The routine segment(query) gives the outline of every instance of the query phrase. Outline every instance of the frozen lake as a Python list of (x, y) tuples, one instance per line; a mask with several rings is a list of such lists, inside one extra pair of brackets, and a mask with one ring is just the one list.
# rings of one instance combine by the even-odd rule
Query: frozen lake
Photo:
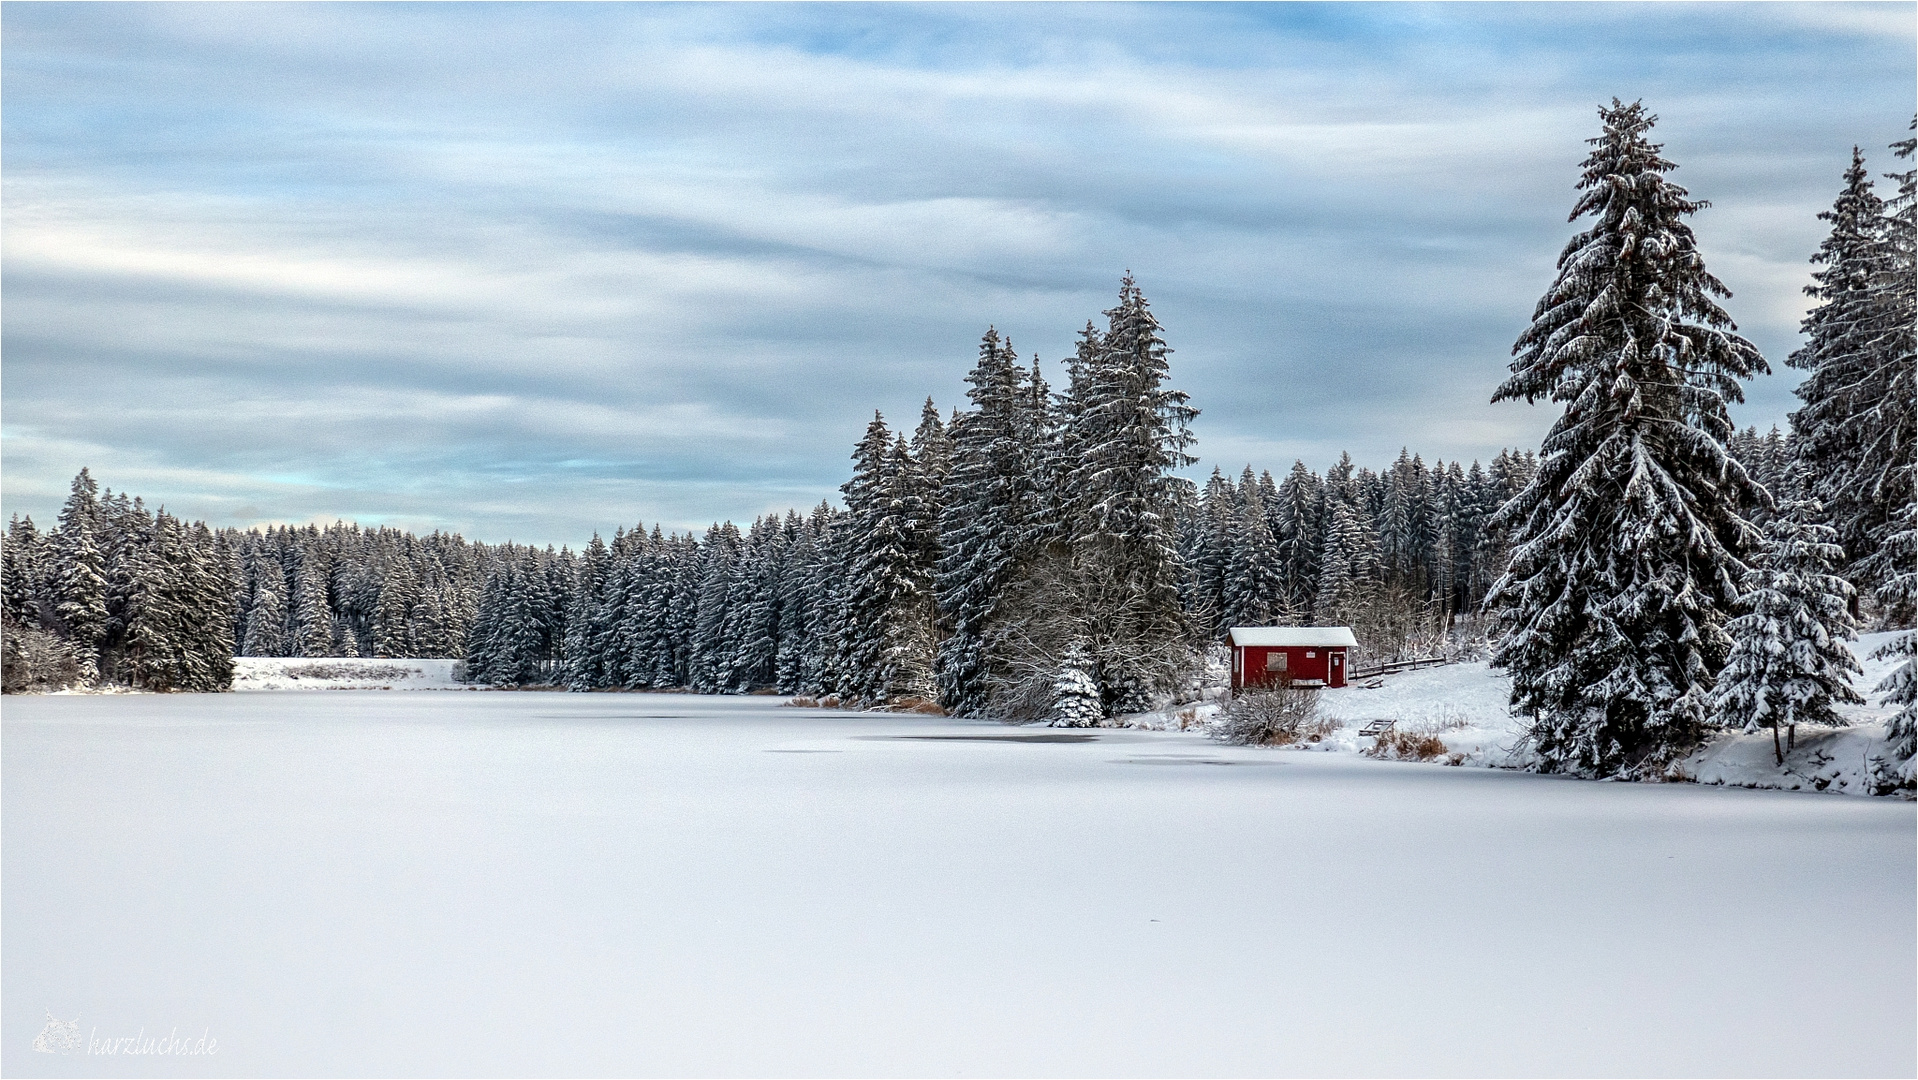
[[(4, 1071), (9, 1075), (649, 1075), (1913, 1074), (1918, 988), (1913, 804), (1844, 796), (1588, 782), (1218, 745), (1195, 736), (1100, 730), (1088, 741), (1032, 741), (1068, 733), (929, 718), (785, 709), (766, 698), (372, 691), (195, 696), (7, 698), (4, 709)], [(36, 1053), (49, 1012), (91, 1039), (178, 1033), (218, 1040), (210, 1058)]]

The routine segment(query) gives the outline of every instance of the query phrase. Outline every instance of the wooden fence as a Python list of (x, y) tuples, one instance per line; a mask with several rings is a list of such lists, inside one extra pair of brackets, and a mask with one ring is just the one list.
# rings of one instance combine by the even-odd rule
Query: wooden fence
[(1457, 662), (1453, 659), (1442, 657), (1425, 657), (1387, 663), (1368, 669), (1351, 671), (1347, 677), (1349, 683), (1402, 671), (1413, 670), (1424, 667), (1441, 666)]

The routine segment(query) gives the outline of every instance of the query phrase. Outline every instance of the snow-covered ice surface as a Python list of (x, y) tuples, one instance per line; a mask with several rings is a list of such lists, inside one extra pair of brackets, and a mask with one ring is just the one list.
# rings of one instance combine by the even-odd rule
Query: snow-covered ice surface
[[(1015, 728), (932, 717), (779, 708), (775, 699), (692, 696), (346, 692), (12, 698), (4, 705), (1, 1067), (8, 1075), (1352, 1075), (1405, 1074), (1912, 1075), (1918, 988), (1913, 803), (1671, 784), (1597, 784), (1517, 773), (1222, 746), (1196, 734)], [(124, 1058), (35, 1052), (51, 1014), (89, 1039), (171, 1031), (217, 1039), (217, 1056)]]
[[(1374, 739), (1358, 734), (1372, 720), (1392, 720), (1397, 731), (1440, 739), (1452, 764), (1505, 768), (1525, 765), (1524, 721), (1509, 712), (1510, 677), (1480, 661), (1400, 672), (1381, 678), (1373, 689), (1363, 684), (1319, 693), (1317, 717), (1342, 725), (1312, 742), (1301, 741), (1285, 749), (1360, 752), (1372, 746)], [(1896, 633), (1874, 633), (1850, 644), (1864, 672), (1853, 681), (1867, 704), (1837, 708), (1853, 726), (1842, 729), (1801, 728), (1782, 768), (1776, 764), (1770, 732), (1722, 734), (1676, 765), (1677, 777), (1705, 784), (1870, 795), (1873, 790), (1874, 760), (1885, 753), (1885, 723), (1895, 710), (1882, 705), (1874, 691), (1899, 660), (1874, 660), (1872, 654)], [(1195, 731), (1216, 716), (1222, 705), (1206, 704), (1126, 717), (1127, 725), (1150, 730), (1179, 730), (1182, 725)]]
[(453, 670), (458, 661), (447, 659), (289, 658), (238, 657), (235, 661), (233, 691), (382, 689), (401, 690), (434, 689), (468, 689), (453, 679)]

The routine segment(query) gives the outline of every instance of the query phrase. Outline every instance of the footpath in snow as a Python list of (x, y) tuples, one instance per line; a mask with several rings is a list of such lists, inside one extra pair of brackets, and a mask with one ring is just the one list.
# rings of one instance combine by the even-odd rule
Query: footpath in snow
[[(1319, 693), (1316, 737), (1293, 743), (1282, 749), (1328, 752), (1364, 752), (1387, 757), (1404, 756), (1398, 748), (1433, 739), (1421, 760), (1494, 768), (1514, 768), (1526, 765), (1525, 720), (1509, 713), (1510, 677), (1479, 660), (1386, 675), (1373, 689), (1362, 685)], [(1867, 795), (1873, 792), (1871, 760), (1885, 754), (1885, 723), (1896, 710), (1882, 705), (1873, 691), (1898, 661), (1870, 659), (1873, 652), (1897, 635), (1893, 632), (1866, 635), (1850, 645), (1864, 670), (1853, 684), (1868, 704), (1838, 708), (1852, 726), (1838, 729), (1802, 727), (1783, 767), (1776, 765), (1769, 731), (1721, 734), (1675, 765), (1671, 779), (1711, 785), (1825, 791)], [(1218, 702), (1126, 717), (1127, 726), (1158, 730), (1187, 730), (1207, 726), (1224, 707)], [(1373, 721), (1392, 721), (1392, 731), (1403, 738), (1381, 741), (1358, 733)]]

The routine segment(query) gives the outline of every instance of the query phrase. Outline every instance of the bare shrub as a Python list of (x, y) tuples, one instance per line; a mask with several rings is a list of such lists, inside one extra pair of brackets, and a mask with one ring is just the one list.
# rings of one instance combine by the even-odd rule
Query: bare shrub
[(1421, 590), (1398, 584), (1376, 586), (1352, 602), (1342, 612), (1360, 644), (1348, 662), (1356, 669), (1428, 654), (1445, 639), (1445, 617), (1439, 605)]
[(1315, 713), (1300, 723), (1297, 734), (1308, 742), (1317, 742), (1345, 727), (1345, 721), (1334, 717), (1323, 717)]
[(1158, 697), (1173, 695), (1193, 680), (1204, 659), (1184, 612), (1158, 608), (1141, 581), (1112, 574), (1095, 559), (1051, 552), (1035, 560), (1006, 587), (986, 643), (991, 682), (988, 712), (997, 719), (1026, 723), (1059, 721), (1060, 686), (1075, 671), (1087, 676), (1100, 696), (1099, 711), (1105, 715), (1146, 711)]
[(1443, 741), (1434, 735), (1416, 733), (1408, 731), (1389, 730), (1376, 737), (1374, 744), (1360, 752), (1367, 756), (1389, 760), (1428, 761), (1446, 757), (1448, 749)]
[(883, 711), (911, 713), (938, 716), (948, 716), (947, 711), (935, 702), (921, 697), (907, 697), (899, 699), (885, 707)]
[(82, 663), (69, 644), (50, 632), (8, 623), (0, 633), (0, 691), (14, 693), (65, 689), (82, 681)]
[(1399, 731), (1422, 736), (1435, 736), (1445, 732), (1461, 730), (1471, 726), (1471, 721), (1463, 711), (1449, 704), (1441, 704), (1433, 710), (1431, 715), (1399, 725)]
[(820, 703), (816, 698), (808, 696), (795, 696), (784, 704), (789, 707), (814, 708), (820, 707)]
[(290, 665), (283, 669), (285, 676), (294, 679), (311, 679), (339, 681), (403, 680), (418, 670), (400, 665), (357, 665), (338, 663), (314, 663), (302, 665)]
[(1227, 705), (1214, 732), (1226, 742), (1247, 745), (1282, 745), (1296, 741), (1300, 736), (1302, 727), (1314, 719), (1317, 702), (1317, 688), (1296, 687), (1287, 682), (1270, 689), (1255, 689), (1242, 692)]

